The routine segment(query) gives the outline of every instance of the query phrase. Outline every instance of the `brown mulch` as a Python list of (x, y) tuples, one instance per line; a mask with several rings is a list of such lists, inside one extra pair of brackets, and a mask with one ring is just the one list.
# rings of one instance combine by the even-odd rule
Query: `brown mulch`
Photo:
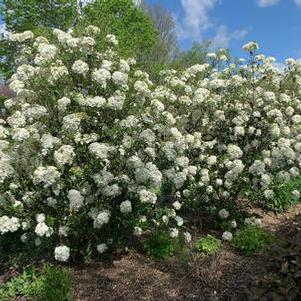
[[(177, 261), (172, 260), (162, 263), (158, 263), (140, 254), (133, 253), (123, 256), (120, 260), (114, 261), (109, 266), (102, 263), (96, 263), (73, 269), (73, 279), (76, 292), (76, 300), (83, 301), (103, 300), (108, 301), (144, 301), (168, 300), (179, 301), (199, 300), (209, 301), (224, 300), (234, 301), (247, 300), (244, 291), (254, 276), (262, 274), (265, 270), (267, 260), (265, 252), (251, 257), (247, 257), (236, 252), (229, 246), (225, 244), (218, 254), (211, 256), (203, 256), (193, 252), (189, 260)], [(282, 214), (267, 213), (259, 209), (252, 209), (252, 213), (261, 218), (263, 226), (275, 233), (276, 236), (280, 237), (294, 227), (296, 217), (301, 214), (301, 203)]]
[[(156, 262), (141, 254), (131, 251), (112, 261), (100, 262), (95, 262), (71, 268), (76, 301), (95, 301), (99, 300), (106, 301), (187, 301), (243, 301), (247, 300), (245, 289), (253, 281), (254, 276), (263, 274), (267, 265), (267, 253), (263, 251), (255, 256), (247, 257), (238, 253), (224, 242), (221, 252), (211, 256), (205, 256), (196, 252), (191, 252), (188, 257), (173, 259), (163, 262)], [(250, 209), (250, 213), (262, 219), (263, 226), (273, 232), (278, 238), (296, 228), (297, 217), (300, 225), (301, 209), (301, 203), (284, 213), (276, 214), (258, 209)], [(16, 273), (11, 269), (0, 275), (0, 283), (4, 283)], [(194, 239), (199, 238), (201, 234), (196, 232)]]
[(110, 267), (105, 267), (100, 264), (89, 265), (82, 269), (75, 269), (73, 274), (76, 291), (77, 300), (124, 300), (128, 301), (143, 300), (243, 300), (242, 289), (245, 279), (257, 269), (260, 261), (258, 258), (246, 258), (234, 253), (230, 249), (226, 248), (214, 256), (194, 258), (187, 266), (182, 266), (174, 262), (164, 263), (155, 263), (149, 259), (137, 254), (133, 254), (123, 257), (120, 261), (116, 262)]

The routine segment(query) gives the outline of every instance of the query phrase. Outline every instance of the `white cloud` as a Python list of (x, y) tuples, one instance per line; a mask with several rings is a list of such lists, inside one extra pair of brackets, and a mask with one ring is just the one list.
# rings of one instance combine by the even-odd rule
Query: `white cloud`
[(238, 40), (243, 39), (249, 31), (245, 29), (241, 30), (237, 30), (230, 32), (227, 26), (221, 24), (218, 28), (212, 21), (209, 16), (209, 11), (213, 9), (217, 4), (221, 3), (221, 0), (181, 0), (181, 4), (184, 12), (184, 16), (182, 20), (177, 20), (177, 29), (178, 35), (181, 40), (188, 39), (199, 41), (203, 39), (203, 35), (209, 28), (213, 28), (217, 30), (216, 36), (212, 39), (215, 47), (228, 47), (232, 40)]
[(213, 45), (216, 47), (228, 47), (231, 41), (234, 40), (240, 40), (244, 38), (248, 33), (250, 31), (246, 30), (248, 29), (236, 30), (230, 33), (228, 27), (224, 25), (221, 25), (218, 29), (216, 36), (213, 39)]
[(196, 40), (200, 39), (205, 31), (213, 25), (208, 15), (208, 11), (214, 8), (218, 0), (181, 0), (181, 4), (183, 8), (184, 12), (184, 18), (178, 24), (178, 33), (180, 38), (183, 39), (192, 38)]
[[(280, 0), (257, 0), (257, 4), (258, 6), (263, 8), (273, 6), (277, 4)], [(300, 0), (296, 0), (294, 1), (299, 1), (300, 3)]]
[(294, 0), (296, 5), (300, 6), (301, 8), (301, 0)]

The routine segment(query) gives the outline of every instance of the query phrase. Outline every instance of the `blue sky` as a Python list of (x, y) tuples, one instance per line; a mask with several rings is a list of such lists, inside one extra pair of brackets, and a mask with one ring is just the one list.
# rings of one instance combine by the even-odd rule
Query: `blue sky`
[(260, 51), (265, 54), (275, 56), (280, 62), (288, 57), (301, 58), (301, 0), (147, 0), (151, 3), (158, 2), (168, 9), (171, 10), (177, 21), (177, 30), (181, 48), (186, 49), (190, 47), (193, 40), (200, 41), (207, 38), (214, 40), (216, 45), (222, 47), (229, 47), (235, 56), (242, 55), (241, 46), (246, 42), (252, 40), (258, 41), (260, 45)]
[[(229, 47), (234, 55), (238, 56), (242, 55), (241, 46), (246, 42), (252, 40), (258, 41), (260, 45), (260, 51), (265, 54), (274, 56), (281, 62), (288, 57), (301, 58), (301, 0), (146, 0), (151, 3), (158, 2), (172, 12), (177, 22), (177, 30), (180, 47), (183, 49), (188, 49), (194, 41), (201, 41), (204, 39), (212, 39), (217, 47)], [(0, 19), (0, 32), (4, 29)]]

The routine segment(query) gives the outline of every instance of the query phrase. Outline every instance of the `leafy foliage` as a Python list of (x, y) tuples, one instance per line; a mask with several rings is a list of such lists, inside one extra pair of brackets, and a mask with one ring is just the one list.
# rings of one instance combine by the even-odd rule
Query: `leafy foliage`
[(232, 242), (232, 245), (236, 248), (242, 252), (247, 255), (252, 255), (256, 252), (267, 246), (272, 242), (273, 238), (272, 234), (267, 230), (258, 226), (252, 225), (248, 225), (241, 229), (238, 233), (234, 238)]
[(17, 297), (21, 296), (30, 298), (35, 299), (41, 294), (43, 283), (43, 278), (39, 276), (35, 268), (31, 267), (24, 270), (22, 274), (13, 278), (9, 280), (9, 282), (4, 285), (0, 287), (0, 300), (7, 301), (15, 299)]
[(77, 0), (46, 0), (42, 1), (38, 0), (3, 0), (1, 3), (1, 14), (5, 22), (7, 30), (15, 32), (21, 32), (27, 30), (34, 30), (40, 27), (51, 28), (58, 28), (64, 30), (68, 30), (77, 14)]
[(289, 181), (284, 183), (280, 183), (277, 185), (275, 185), (275, 197), (268, 202), (267, 204), (268, 208), (274, 211), (281, 212), (286, 210), (294, 205), (300, 201), (301, 181), (301, 177), (299, 176), (298, 176), (293, 178)]
[(44, 269), (43, 278), (43, 284), (41, 292), (41, 300), (50, 301), (56, 301), (60, 300), (65, 301), (69, 301), (73, 300), (72, 282), (69, 271), (67, 269), (54, 266), (50, 265), (46, 265)]
[[(99, 39), (104, 39), (107, 34), (114, 34), (119, 41), (118, 50), (121, 55), (126, 57), (131, 56), (136, 56), (138, 60), (143, 56), (148, 55), (156, 42), (158, 35), (150, 18), (137, 8), (132, 0), (96, 0), (85, 6), (83, 10), (84, 14), (79, 23), (79, 28), (84, 28), (88, 25), (93, 25), (99, 27), (101, 31), (99, 35)], [(102, 45), (101, 41), (99, 41), (99, 45)]]
[(49, 265), (45, 265), (42, 273), (40, 273), (33, 267), (26, 268), (22, 274), (12, 278), (5, 284), (0, 287), (0, 300), (5, 301), (14, 300), (19, 297), (23, 297), (30, 298), (30, 300), (53, 301), (69, 301), (73, 300), (72, 284), (69, 271), (67, 269)]
[(165, 231), (161, 230), (151, 234), (147, 239), (144, 245), (148, 255), (157, 260), (163, 260), (173, 255), (176, 249), (176, 241), (170, 237), (169, 233)]
[(218, 239), (213, 236), (208, 234), (206, 237), (201, 238), (196, 241), (195, 245), (198, 250), (199, 251), (208, 255), (210, 255), (218, 252), (221, 246), (221, 240)]
[(189, 67), (190, 66), (197, 64), (201, 64), (205, 63), (207, 60), (206, 54), (207, 55), (209, 51), (211, 46), (211, 42), (209, 40), (207, 41), (202, 42), (204, 43), (194, 42), (191, 48), (186, 51), (182, 52), (178, 52), (171, 64), (171, 66), (175, 69), (179, 70), (183, 70)]

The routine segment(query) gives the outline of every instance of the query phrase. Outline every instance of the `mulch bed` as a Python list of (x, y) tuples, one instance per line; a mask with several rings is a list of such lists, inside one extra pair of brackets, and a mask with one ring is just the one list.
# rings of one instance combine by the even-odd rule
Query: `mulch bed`
[[(144, 255), (131, 250), (126, 254), (122, 254), (109, 261), (98, 262), (70, 267), (77, 301), (92, 301), (96, 300), (109, 301), (170, 301), (191, 301), (195, 300), (214, 301), (220, 300), (239, 301), (249, 300), (245, 294), (245, 288), (249, 287), (255, 277), (264, 273), (268, 263), (268, 253), (263, 251), (255, 256), (247, 257), (237, 252), (225, 243), (220, 252), (211, 256), (205, 256), (194, 251), (187, 257), (172, 259), (162, 262), (156, 262)], [(297, 218), (300, 226), (301, 204), (281, 214), (276, 214), (252, 208), (252, 213), (261, 218), (263, 226), (273, 232), (280, 238), (297, 227)], [(5, 282), (16, 273), (12, 268), (0, 274), (0, 283)], [(199, 238), (202, 233), (195, 233), (194, 238)]]
[[(73, 269), (73, 278), (77, 301), (100, 300), (113, 301), (139, 301), (172, 300), (176, 301), (185, 300), (198, 300), (211, 301), (220, 300), (243, 301), (247, 300), (245, 290), (253, 280), (255, 276), (264, 274), (269, 255), (263, 251), (255, 256), (247, 257), (234, 251), (230, 246), (224, 244), (222, 249), (218, 254), (211, 256), (204, 256), (193, 252), (189, 261), (174, 260), (158, 263), (140, 254), (134, 252), (124, 256), (108, 265), (103, 263), (94, 263)], [(296, 227), (296, 219), (301, 213), (301, 205), (298, 205), (281, 214), (267, 213), (259, 209), (253, 209), (251, 212), (262, 218), (262, 225), (272, 231), (276, 236), (280, 237), (290, 232), (292, 228)]]

